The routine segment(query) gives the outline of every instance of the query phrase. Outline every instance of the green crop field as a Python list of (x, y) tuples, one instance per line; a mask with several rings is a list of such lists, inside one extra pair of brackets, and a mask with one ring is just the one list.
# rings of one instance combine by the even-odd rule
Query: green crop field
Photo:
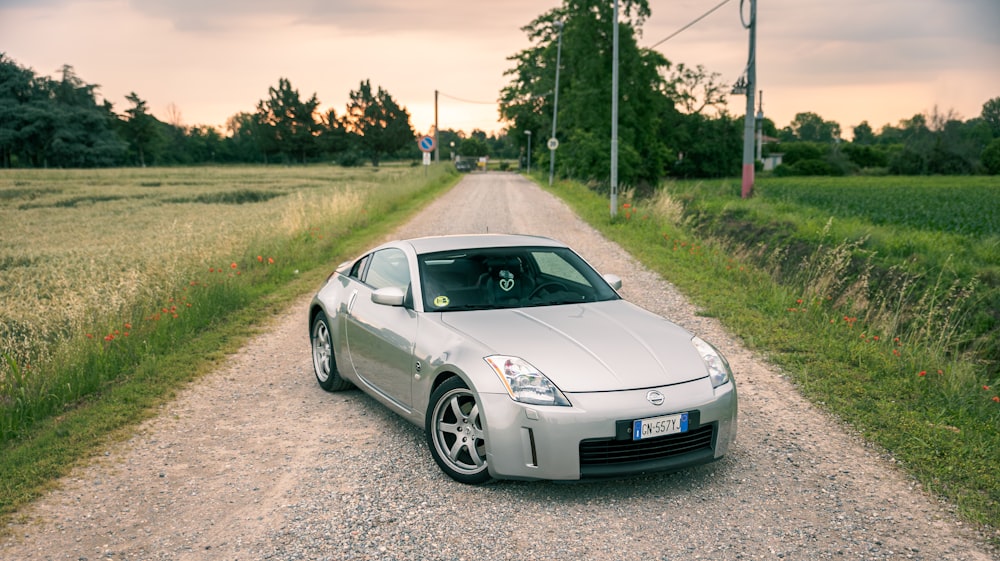
[(760, 182), (759, 195), (765, 200), (776, 204), (785, 203), (809, 209), (813, 212), (832, 217), (867, 221), (873, 224), (961, 235), (977, 240), (1000, 235), (1000, 180), (987, 176), (965, 177), (943, 177), (770, 178)]

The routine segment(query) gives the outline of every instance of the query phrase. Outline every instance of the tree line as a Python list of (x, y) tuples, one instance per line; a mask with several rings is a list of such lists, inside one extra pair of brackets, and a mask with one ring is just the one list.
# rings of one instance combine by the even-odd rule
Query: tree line
[[(119, 114), (107, 100), (98, 101), (95, 85), (84, 82), (66, 65), (57, 79), (40, 76), (0, 54), (0, 167), (86, 167), (128, 165), (178, 165), (208, 163), (303, 163), (324, 161), (350, 165), (420, 157), (408, 112), (385, 90), (365, 80), (353, 92), (343, 114), (320, 112), (316, 93), (306, 99), (283, 77), (252, 110), (231, 116), (222, 130), (209, 126), (183, 126), (175, 109), (166, 123), (150, 114), (146, 103), (134, 92), (125, 97), (128, 107)], [(610, 168), (612, 32), (610, 3), (599, 0), (564, 0), (562, 5), (541, 15), (523, 28), (533, 45), (509, 57), (508, 85), (499, 92), (499, 113), (507, 128), (498, 134), (444, 130), (438, 132), (441, 154), (526, 160), (529, 144), (531, 161), (544, 170), (551, 162), (546, 142), (555, 119), (559, 146), (554, 167), (557, 175), (607, 186)], [(619, 31), (619, 182), (642, 189), (656, 185), (663, 177), (704, 178), (739, 176), (742, 162), (743, 117), (729, 114), (725, 105), (731, 88), (703, 67), (673, 63), (657, 51), (638, 47), (637, 37), (650, 13), (648, 0), (623, 0)], [(811, 112), (799, 113), (788, 126), (780, 129), (769, 119), (762, 119), (763, 156), (782, 155), (777, 175), (916, 174), (1000, 174), (1000, 99), (987, 100), (980, 116), (964, 121), (951, 112), (919, 114), (875, 131), (866, 121), (854, 128), (851, 142), (843, 140), (840, 125)], [(555, 81), (557, 59), (561, 62), (558, 92)]]
[(254, 112), (239, 112), (228, 119), (224, 133), (212, 126), (184, 126), (174, 108), (174, 122), (162, 122), (149, 112), (147, 102), (133, 92), (124, 97), (129, 106), (119, 115), (110, 101), (97, 99), (97, 85), (85, 83), (68, 64), (63, 67), (58, 78), (43, 77), (0, 54), (0, 167), (98, 167), (132, 165), (178, 165), (208, 163), (300, 163), (333, 160), (349, 166), (367, 162), (377, 166), (384, 158), (392, 158), (416, 149), (409, 113), (385, 90), (365, 80), (352, 92), (343, 116), (331, 109), (321, 115), (316, 95), (306, 98), (284, 78), (268, 90), (268, 96), (258, 102)]

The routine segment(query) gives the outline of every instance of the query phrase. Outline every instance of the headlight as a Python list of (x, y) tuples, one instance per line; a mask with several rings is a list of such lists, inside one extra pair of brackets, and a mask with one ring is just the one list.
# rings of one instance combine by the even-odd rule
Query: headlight
[(570, 406), (570, 402), (562, 393), (547, 377), (526, 361), (517, 357), (500, 355), (485, 357), (485, 360), (496, 373), (505, 386), (512, 399), (518, 402), (537, 405), (547, 405)]
[(710, 344), (698, 337), (693, 337), (691, 341), (699, 353), (703, 361), (708, 369), (713, 387), (719, 387), (729, 382), (732, 378), (732, 374), (730, 366), (727, 360), (723, 357), (721, 353)]

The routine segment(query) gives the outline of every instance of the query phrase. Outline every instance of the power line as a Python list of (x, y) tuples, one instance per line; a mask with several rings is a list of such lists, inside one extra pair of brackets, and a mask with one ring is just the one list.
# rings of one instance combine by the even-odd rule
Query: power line
[(446, 93), (439, 91), (439, 95), (446, 97), (453, 100), (465, 103), (475, 104), (490, 105), (495, 105), (498, 103), (496, 100), (492, 101), (477, 101), (465, 99), (450, 95)]
[(649, 47), (649, 49), (653, 49), (684, 31), (691, 27), (730, 1), (731, 0), (724, 0), (697, 18), (670, 35)]

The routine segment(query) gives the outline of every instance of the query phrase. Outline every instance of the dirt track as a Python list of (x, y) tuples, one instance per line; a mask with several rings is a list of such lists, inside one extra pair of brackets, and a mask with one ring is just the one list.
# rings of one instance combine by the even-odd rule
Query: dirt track
[(999, 558), (943, 506), (928, 497), (886, 459), (801, 398), (784, 377), (723, 331), (714, 320), (702, 317), (676, 291), (574, 217), (563, 204), (514, 174), (471, 175), (396, 233), (399, 237), (462, 232), (515, 232), (548, 235), (568, 242), (601, 271), (623, 276), (625, 297), (670, 318), (721, 347), (735, 369), (741, 398), (740, 433), (732, 453), (722, 462), (678, 473), (580, 484), (501, 482), (483, 487), (460, 486), (441, 474), (427, 452), (420, 429), (404, 423), (358, 391), (330, 395), (319, 388), (312, 375), (303, 298), (222, 367), (186, 390), (126, 443), (64, 480), (59, 488), (27, 509), (0, 544), (1, 559), (284, 559), (466, 559), (670, 559), (904, 559), (985, 561)]

